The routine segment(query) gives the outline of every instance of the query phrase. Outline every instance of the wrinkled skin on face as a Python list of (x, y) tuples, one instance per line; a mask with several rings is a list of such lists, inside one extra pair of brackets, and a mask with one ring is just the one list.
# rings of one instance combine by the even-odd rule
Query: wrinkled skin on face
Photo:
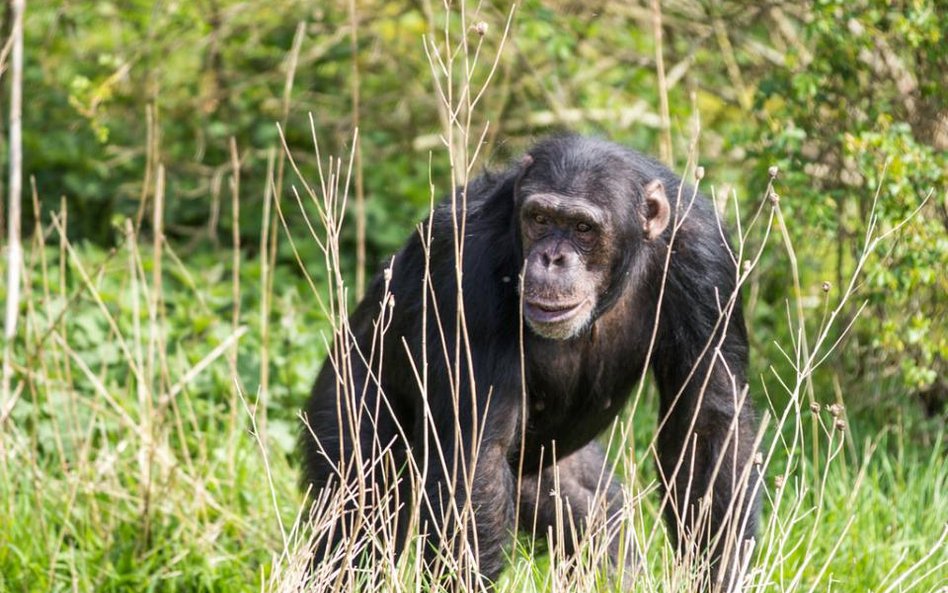
[(616, 243), (608, 214), (591, 204), (562, 195), (550, 193), (528, 195), (523, 204), (520, 219), (525, 255), (523, 302), (525, 320), (537, 334), (553, 339), (567, 339), (580, 333), (591, 321), (599, 296), (609, 284), (610, 276), (609, 266)]
[(612, 183), (602, 183), (602, 176), (577, 175), (566, 180), (557, 179), (554, 172), (533, 170), (533, 159), (528, 156), (524, 161), (524, 177), (519, 189), (519, 223), (524, 256), (523, 313), (525, 321), (536, 334), (549, 339), (564, 340), (576, 337), (593, 323), (601, 299), (612, 284), (623, 271), (617, 263), (629, 261), (626, 251), (637, 248), (636, 243), (655, 239), (665, 230), (669, 217), (669, 206), (661, 181), (653, 180), (643, 184), (633, 176), (624, 177), (613, 175)]

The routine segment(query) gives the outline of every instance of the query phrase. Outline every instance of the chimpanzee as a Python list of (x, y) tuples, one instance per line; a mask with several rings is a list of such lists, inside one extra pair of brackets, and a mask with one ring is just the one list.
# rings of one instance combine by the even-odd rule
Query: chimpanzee
[[(731, 575), (757, 525), (759, 474), (754, 464), (754, 416), (746, 394), (747, 338), (738, 291), (736, 262), (710, 202), (653, 159), (608, 141), (562, 134), (539, 142), (519, 161), (501, 173), (485, 173), (441, 203), (373, 283), (350, 319), (351, 331), (337, 335), (333, 354), (322, 367), (303, 415), (304, 485), (315, 493), (361, 482), (331, 532), (316, 546), (314, 563), (328, 562), (338, 544), (362, 537), (370, 549), (378, 533), (389, 533), (400, 553), (413, 508), (427, 537), (426, 561), (451, 553), (451, 534), (461, 533), (476, 545), (476, 571), (490, 582), (498, 576), (516, 527), (548, 535), (557, 515), (554, 479), (573, 519), (563, 521), (566, 530), (583, 529), (595, 493), (605, 497), (608, 516), (621, 512), (622, 490), (615, 481), (596, 488), (607, 460), (595, 438), (614, 421), (649, 364), (661, 395), (657, 455), (669, 532), (679, 551), (707, 549), (721, 588), (722, 574)], [(620, 545), (608, 544), (612, 564), (629, 566), (635, 553), (619, 556)], [(405, 464), (413, 464), (424, 479), (406, 480)], [(473, 522), (463, 523), (454, 508), (473, 509)], [(575, 534), (569, 531), (559, 542), (571, 553)], [(366, 508), (390, 511), (367, 519)]]

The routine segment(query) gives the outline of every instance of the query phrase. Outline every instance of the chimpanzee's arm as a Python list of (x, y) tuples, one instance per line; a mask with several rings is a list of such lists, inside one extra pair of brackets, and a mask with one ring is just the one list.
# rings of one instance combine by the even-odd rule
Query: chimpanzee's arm
[(665, 514), (673, 540), (683, 554), (710, 548), (714, 592), (733, 589), (735, 571), (743, 561), (745, 543), (755, 535), (759, 501), (759, 473), (754, 464), (755, 421), (746, 387), (747, 341), (739, 295), (732, 304), (729, 299), (733, 289), (733, 276), (725, 263), (716, 267), (712, 265), (699, 271), (682, 267), (669, 275), (653, 366), (661, 396), (658, 439), (658, 459), (662, 482), (667, 495)]
[(505, 548), (512, 538), (515, 509), (515, 480), (507, 459), (519, 433), (520, 419), (519, 355), (506, 356), (495, 348), (490, 356), (474, 357), (476, 392), (471, 387), (470, 375), (462, 362), (461, 389), (454, 389), (447, 379), (448, 373), (436, 368), (429, 375), (428, 402), (435, 407), (429, 409), (426, 458), (428, 470), (425, 487), (425, 500), (421, 501), (422, 528), (427, 530), (426, 562), (433, 573), (438, 574), (437, 561), (439, 553), (459, 560), (455, 553), (467, 540), (478, 554), (476, 572), (490, 581), (494, 581), (503, 568)]

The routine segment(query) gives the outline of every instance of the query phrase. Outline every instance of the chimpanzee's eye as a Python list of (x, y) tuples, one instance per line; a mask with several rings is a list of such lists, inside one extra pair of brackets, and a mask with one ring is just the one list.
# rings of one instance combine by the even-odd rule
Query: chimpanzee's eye
[(582, 233), (587, 233), (591, 231), (592, 227), (588, 223), (580, 222), (575, 227), (577, 232)]
[(533, 221), (537, 224), (541, 225), (545, 225), (549, 222), (548, 221), (547, 217), (542, 214), (538, 213), (537, 213), (533, 215)]

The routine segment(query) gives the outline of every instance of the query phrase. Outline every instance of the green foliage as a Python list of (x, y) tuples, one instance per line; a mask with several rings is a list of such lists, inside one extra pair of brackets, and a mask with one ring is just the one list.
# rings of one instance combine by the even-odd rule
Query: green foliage
[[(58, 208), (60, 195), (67, 197), (74, 215), (70, 220), (71, 236), (108, 244), (117, 238), (110, 221), (138, 212), (143, 195), (154, 194), (155, 166), (149, 180), (145, 169), (149, 146), (149, 116), (156, 122), (154, 162), (164, 166), (167, 176), (167, 223), (176, 233), (188, 235), (201, 231), (217, 204), (224, 201), (222, 225), (209, 231), (229, 237), (229, 195), (217, 183), (229, 164), (229, 140), (234, 138), (243, 157), (244, 189), (243, 215), (259, 221), (266, 179), (266, 152), (279, 143), (275, 122), (283, 120), (283, 89), (288, 70), (287, 56), (298, 20), (330, 18), (301, 1), (283, 0), (252, 11), (240, 10), (239, 2), (179, 3), (157, 6), (150, 2), (32, 3), (27, 13), (26, 36), (29, 47), (25, 76), (30, 104), (24, 113), (25, 170), (36, 178), (39, 194), (46, 208)], [(320, 66), (335, 45), (300, 59), (296, 84), (307, 91), (336, 85), (330, 68)], [(295, 116), (289, 143), (311, 145), (302, 123), (306, 105)], [(246, 227), (247, 239), (258, 237), (259, 229)], [(310, 34), (318, 37), (324, 30), (317, 25)]]
[(805, 285), (847, 277), (860, 257), (870, 223), (883, 232), (909, 221), (882, 255), (870, 259), (865, 268), (866, 280), (859, 294), (870, 306), (856, 334), (861, 370), (869, 379), (899, 374), (909, 390), (926, 390), (948, 371), (948, 330), (939, 320), (948, 315), (948, 276), (945, 272), (948, 259), (948, 104), (946, 86), (948, 19), (932, 2), (890, 2), (863, 0), (857, 2), (829, 1), (817, 3), (808, 20), (801, 24), (805, 47), (787, 55), (787, 68), (776, 70), (762, 80), (757, 98), (763, 124), (759, 151), (761, 183), (768, 162), (777, 164), (782, 174), (777, 186), (795, 223), (790, 229), (807, 260)]
[[(275, 511), (247, 413), (233, 389), (237, 381), (251, 408), (259, 396), (263, 342), (260, 266), (250, 262), (240, 267), (240, 324), (246, 328), (236, 352), (236, 375), (222, 355), (167, 400), (175, 385), (233, 333), (230, 259), (209, 253), (193, 255), (186, 267), (165, 258), (160, 313), (154, 313), (153, 260), (143, 254), (139, 275), (132, 276), (124, 260), (131, 245), (124, 245), (120, 257), (91, 246), (79, 250), (64, 263), (54, 248), (37, 255), (25, 293), (24, 329), (16, 345), (16, 357), (37, 371), (18, 374), (27, 392), (4, 426), (4, 458), (0, 471), (0, 591), (48, 591), (69, 583), (83, 590), (240, 591), (269, 568), (270, 550), (279, 545), (278, 520), (292, 521), (301, 502), (291, 467), (299, 410), (324, 352), (326, 323), (302, 282), (286, 269), (277, 269), (274, 282), (282, 286), (267, 320), (270, 380), (267, 410), (256, 409), (256, 417), (267, 419), (267, 447), (280, 507)], [(57, 283), (55, 271), (62, 262), (65, 273)], [(80, 266), (93, 275), (86, 283)]]

